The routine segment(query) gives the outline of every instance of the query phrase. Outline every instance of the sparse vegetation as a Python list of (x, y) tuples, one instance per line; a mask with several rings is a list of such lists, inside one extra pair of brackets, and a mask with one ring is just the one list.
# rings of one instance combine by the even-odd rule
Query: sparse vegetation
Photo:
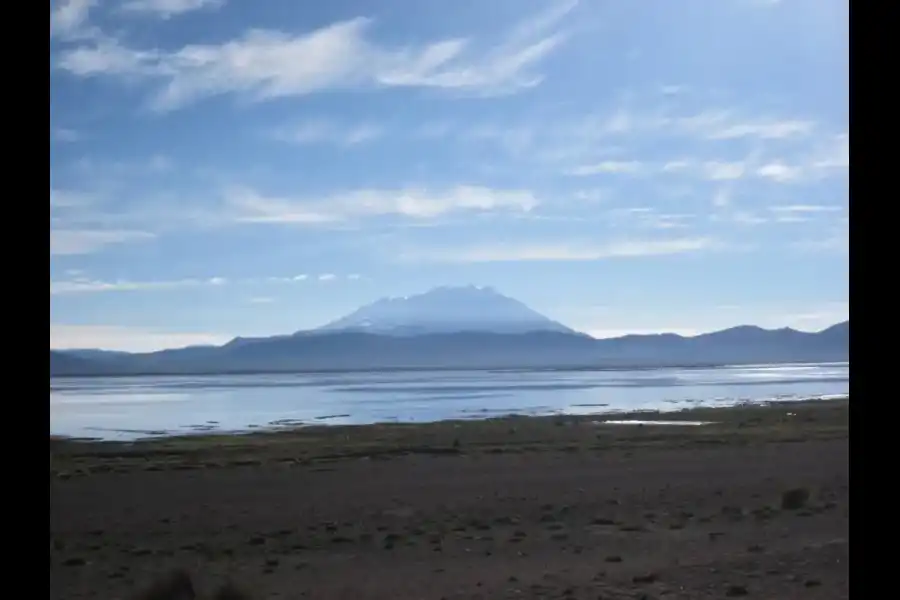
[[(54, 442), (54, 468), (71, 476), (64, 481), (54, 477), (54, 519), (66, 519), (66, 527), (54, 529), (51, 586), (67, 592), (50, 597), (84, 598), (87, 585), (127, 598), (146, 575), (147, 565), (187, 564), (211, 570), (192, 582), (197, 598), (243, 598), (247, 595), (209, 595), (218, 581), (232, 571), (261, 598), (289, 585), (314, 586), (325, 580), (344, 590), (390, 583), (377, 573), (394, 569), (427, 573), (459, 597), (560, 597), (632, 597), (638, 589), (650, 596), (675, 588), (702, 595), (717, 586), (723, 596), (749, 595), (747, 589), (724, 577), (749, 575), (754, 594), (766, 594), (766, 581), (830, 591), (838, 558), (843, 561), (847, 540), (819, 549), (801, 548), (770, 532), (813, 527), (821, 537), (839, 539), (846, 529), (846, 475), (841, 471), (848, 433), (846, 401), (790, 405), (791, 412), (816, 416), (813, 420), (783, 419), (784, 406), (742, 407), (706, 413), (713, 426), (634, 429), (597, 424), (595, 417), (574, 417), (562, 428), (552, 419), (516, 418), (516, 435), (510, 436), (508, 419), (477, 422), (298, 429), (293, 431), (148, 441), (134, 444)], [(742, 468), (763, 449), (789, 453), (768, 472)], [(808, 488), (803, 503), (781, 505), (782, 483), (802, 478)], [(71, 506), (95, 506), (80, 526)], [(180, 496), (203, 499), (187, 506), (169, 495), (174, 484)], [(684, 553), (701, 557), (694, 565), (678, 563)], [(122, 482), (143, 487), (141, 494), (125, 493)], [(720, 440), (724, 451), (698, 440)], [(379, 455), (393, 462), (368, 463)], [(577, 453), (560, 452), (567, 446), (578, 446)], [(820, 448), (832, 449), (825, 463)], [(467, 440), (453, 453), (455, 439)], [(815, 519), (787, 518), (809, 513)]]

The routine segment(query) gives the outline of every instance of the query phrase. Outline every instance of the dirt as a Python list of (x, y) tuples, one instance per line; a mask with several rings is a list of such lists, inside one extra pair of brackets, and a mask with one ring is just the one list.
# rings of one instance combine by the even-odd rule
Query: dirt
[[(50, 598), (128, 598), (170, 568), (187, 568), (199, 590), (209, 590), (230, 578), (259, 598), (436, 599), (569, 598), (847, 598), (849, 594), (849, 402), (805, 404), (797, 408), (771, 407), (748, 413), (732, 412), (714, 428), (599, 425), (588, 419), (534, 425), (530, 419), (500, 426), (454, 425), (446, 441), (428, 432), (432, 447), (456, 451), (379, 453), (373, 439), (390, 440), (390, 448), (410, 448), (382, 430), (357, 429), (347, 447), (363, 439), (369, 451), (334, 455), (344, 431), (328, 429), (328, 444), (308, 442), (323, 430), (249, 439), (236, 450), (224, 440), (116, 447), (93, 444), (56, 445), (52, 478)], [(515, 442), (522, 431), (529, 431), (527, 441)]]

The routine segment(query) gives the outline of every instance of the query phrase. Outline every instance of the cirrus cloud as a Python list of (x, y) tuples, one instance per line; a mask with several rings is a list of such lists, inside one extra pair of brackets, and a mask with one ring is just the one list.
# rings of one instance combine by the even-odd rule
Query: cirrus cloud
[(683, 237), (685, 238), (620, 240), (602, 244), (581, 244), (569, 242), (565, 243), (501, 244), (480, 245), (433, 250), (425, 248), (399, 254), (402, 260), (415, 261), (453, 263), (476, 263), (524, 261), (528, 262), (563, 261), (593, 261), (684, 254), (716, 248), (716, 240), (706, 237)]
[(477, 186), (457, 186), (447, 190), (430, 190), (419, 188), (391, 190), (366, 189), (347, 192), (324, 199), (310, 200), (265, 196), (249, 188), (232, 188), (226, 195), (226, 202), (234, 212), (234, 218), (237, 222), (280, 224), (302, 224), (311, 225), (333, 223), (359, 218), (378, 216), (397, 216), (419, 220), (431, 219), (457, 212), (488, 211), (502, 210), (528, 212), (538, 205), (538, 199), (528, 190), (499, 190)]
[[(157, 87), (151, 103), (156, 110), (169, 111), (206, 98), (234, 93), (258, 100), (307, 95), (319, 91), (367, 86), (447, 89), (483, 95), (493, 95), (533, 87), (543, 80), (536, 66), (565, 40), (559, 24), (578, 3), (573, 0), (554, 4), (549, 10), (525, 20), (492, 44), (479, 44), (468, 38), (441, 39), (415, 47), (390, 47), (373, 39), (373, 20), (363, 17), (336, 22), (316, 30), (296, 34), (260, 29), (251, 30), (234, 39), (218, 44), (192, 44), (172, 51), (134, 49), (109, 36), (62, 51), (56, 66), (76, 77), (123, 77), (146, 80)], [(131, 6), (185, 5), (189, 0), (135, 0)], [(88, 10), (84, 9), (63, 21), (69, 30), (85, 22)]]

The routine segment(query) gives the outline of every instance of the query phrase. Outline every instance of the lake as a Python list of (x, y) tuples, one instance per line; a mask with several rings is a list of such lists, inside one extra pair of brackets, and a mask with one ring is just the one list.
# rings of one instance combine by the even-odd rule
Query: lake
[(50, 433), (54, 435), (124, 440), (154, 436), (219, 431), (239, 431), (298, 424), (357, 424), (379, 422), (419, 422), (458, 418), (485, 418), (513, 413), (528, 415), (612, 413), (637, 410), (676, 410), (697, 406), (725, 406), (741, 402), (759, 402), (849, 395), (849, 363), (735, 366), (731, 367), (576, 371), (425, 371), (71, 378), (51, 378), (50, 409)]

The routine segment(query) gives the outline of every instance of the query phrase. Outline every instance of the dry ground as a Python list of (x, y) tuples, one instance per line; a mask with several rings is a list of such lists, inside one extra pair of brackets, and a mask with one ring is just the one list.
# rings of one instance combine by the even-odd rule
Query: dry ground
[[(621, 426), (596, 424), (596, 417), (510, 418), (479, 422), (316, 428), (264, 434), (198, 437), (125, 444), (78, 443), (53, 440), (50, 598), (127, 598), (158, 574), (177, 566), (192, 570), (199, 588), (210, 589), (229, 575), (261, 598), (431, 599), (576, 598), (847, 598), (849, 593), (849, 401), (820, 401), (811, 403), (684, 412), (673, 418), (717, 420), (703, 427)], [(784, 492), (800, 488), (798, 506), (782, 506)]]

